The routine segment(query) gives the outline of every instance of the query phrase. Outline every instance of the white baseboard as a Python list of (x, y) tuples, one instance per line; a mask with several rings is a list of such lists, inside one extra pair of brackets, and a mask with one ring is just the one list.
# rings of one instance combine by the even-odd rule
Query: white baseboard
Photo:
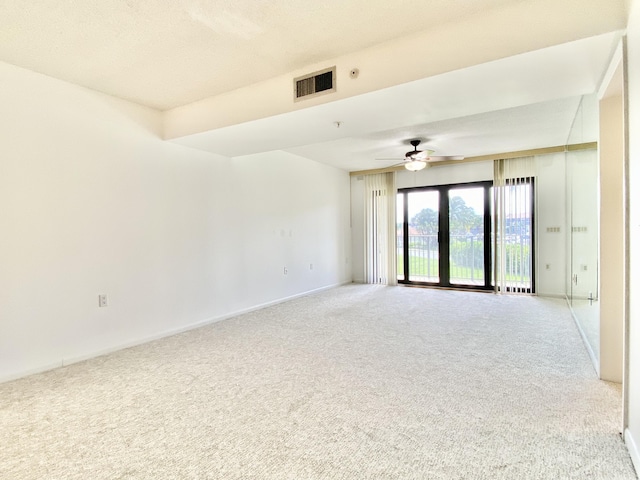
[(28, 369), (23, 370), (13, 373), (1, 376), (0, 377), (0, 383), (8, 382), (32, 375), (40, 373), (62, 367), (63, 365), (62, 361), (46, 364)]
[(625, 429), (624, 440), (632, 460), (633, 465), (636, 471), (636, 474), (640, 474), (640, 454), (639, 445), (634, 439), (632, 434), (629, 429)]
[(563, 293), (561, 294), (555, 293), (551, 293), (537, 292), (536, 295), (540, 297), (552, 298), (565, 299), (566, 297), (567, 296)]
[(177, 328), (165, 330), (161, 332), (130, 341), (117, 344), (103, 349), (91, 351), (82, 354), (63, 357), (60, 361), (21, 371), (0, 377), (0, 383), (3, 383), (46, 371), (84, 361), (121, 350), (133, 347), (212, 324), (227, 319), (289, 301), (298, 298), (310, 295), (334, 288), (353, 283), (350, 281), (333, 284), (296, 294), (231, 312), (227, 313), (223, 315), (202, 320)]

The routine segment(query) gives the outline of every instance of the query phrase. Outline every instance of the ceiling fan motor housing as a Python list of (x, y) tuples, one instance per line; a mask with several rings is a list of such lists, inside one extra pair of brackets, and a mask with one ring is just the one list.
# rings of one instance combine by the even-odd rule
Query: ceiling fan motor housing
[(416, 140), (411, 140), (410, 143), (414, 148), (414, 150), (412, 151), (407, 152), (405, 155), (406, 158), (410, 158), (412, 159), (418, 154), (422, 152), (418, 150), (417, 151), (417, 147), (421, 142), (421, 140), (415, 139)]

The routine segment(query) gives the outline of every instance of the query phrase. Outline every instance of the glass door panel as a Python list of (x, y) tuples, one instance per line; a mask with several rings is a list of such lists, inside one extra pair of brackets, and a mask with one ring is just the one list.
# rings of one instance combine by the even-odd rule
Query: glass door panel
[(397, 279), (400, 281), (405, 280), (404, 267), (404, 203), (405, 195), (401, 193), (397, 195), (396, 207), (397, 205), (396, 220), (396, 228), (397, 236), (396, 243), (397, 265)]
[(485, 230), (484, 226), (485, 196), (485, 187), (474, 187), (472, 188), (452, 188), (448, 190), (449, 202), (449, 282), (453, 285), (470, 285), (485, 286)]
[(439, 232), (440, 193), (436, 190), (409, 192), (407, 196), (408, 230), (407, 254), (409, 276), (408, 280), (416, 282), (438, 283), (440, 281), (438, 236)]

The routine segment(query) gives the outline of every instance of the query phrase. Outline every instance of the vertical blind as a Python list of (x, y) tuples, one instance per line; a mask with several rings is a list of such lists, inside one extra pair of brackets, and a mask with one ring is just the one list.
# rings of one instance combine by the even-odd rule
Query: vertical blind
[(365, 240), (366, 244), (365, 253), (365, 274), (367, 283), (397, 285), (396, 228), (396, 197), (397, 193), (395, 177), (395, 172), (385, 173), (365, 176)]
[(495, 292), (533, 293), (534, 286), (533, 282), (534, 278), (533, 260), (534, 256), (532, 237), (535, 205), (535, 157), (523, 157), (514, 159), (502, 159), (494, 161), (493, 214), (493, 269)]

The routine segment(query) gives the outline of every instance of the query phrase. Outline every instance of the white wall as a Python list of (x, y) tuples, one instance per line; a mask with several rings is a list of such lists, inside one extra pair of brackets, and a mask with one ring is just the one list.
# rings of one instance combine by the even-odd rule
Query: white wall
[(410, 172), (406, 170), (402, 170), (397, 173), (397, 189), (417, 187), (418, 186), (430, 186), (493, 180), (493, 162), (489, 161), (477, 162), (456, 165), (436, 166), (422, 170), (418, 172)]
[[(305, 292), (350, 281), (349, 177), (345, 172), (284, 153), (273, 153), (231, 160), (160, 140), (161, 113), (15, 67), (0, 63), (0, 332), (0, 381), (118, 348)], [(97, 294), (108, 294), (109, 307), (97, 307)], [(282, 275), (286, 264), (290, 275)]]
[[(233, 213), (244, 220), (237, 223), (241, 234), (240, 265), (241, 274), (237, 287), (259, 304), (322, 286), (351, 281), (350, 219), (349, 177), (347, 173), (285, 152), (271, 152), (236, 158), (234, 164), (237, 190), (233, 195), (238, 202), (238, 209)], [(250, 274), (255, 268), (260, 275)], [(286, 266), (288, 274), (283, 275)]]
[(629, 193), (630, 199), (630, 274), (629, 297), (630, 308), (629, 315), (628, 362), (627, 381), (628, 423), (625, 438), (637, 472), (640, 472), (640, 196), (638, 192), (640, 185), (640, 130), (640, 0), (630, 0), (631, 9), (628, 30), (628, 50), (627, 54), (628, 66), (628, 112), (629, 178), (631, 189)]
[[(565, 296), (565, 214), (564, 210), (565, 194), (565, 165), (564, 154), (552, 154), (537, 157), (538, 175), (537, 191), (538, 195), (537, 237), (537, 249), (538, 276), (536, 281), (539, 294), (544, 295)], [(397, 189), (416, 187), (493, 180), (493, 162), (487, 161), (429, 168), (419, 172), (399, 171), (397, 175)], [(353, 176), (351, 180), (352, 236), (353, 278), (354, 282), (364, 282), (364, 182)], [(547, 226), (558, 226), (563, 227), (559, 233), (546, 233)], [(546, 271), (546, 264), (550, 264), (550, 269)]]

